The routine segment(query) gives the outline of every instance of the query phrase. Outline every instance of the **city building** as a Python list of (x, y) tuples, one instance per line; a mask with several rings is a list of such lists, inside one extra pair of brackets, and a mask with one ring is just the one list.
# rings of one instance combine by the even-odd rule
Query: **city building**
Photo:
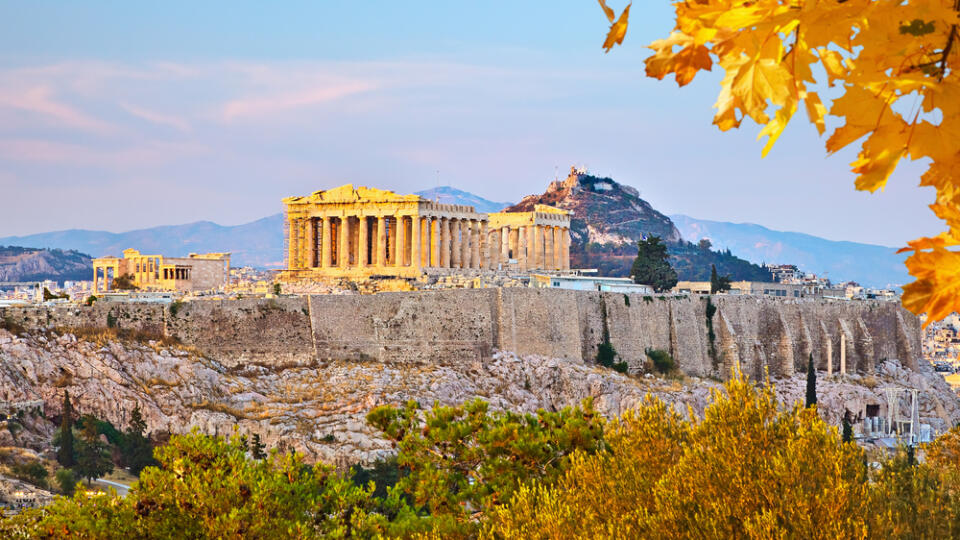
[[(786, 298), (827, 297), (844, 298), (844, 291), (840, 289), (830, 289), (819, 287), (812, 287), (808, 284), (801, 283), (760, 282), (746, 281), (731, 282), (731, 288), (725, 294), (767, 296)], [(680, 293), (703, 294), (711, 294), (711, 283), (707, 281), (679, 281), (673, 290)]]
[(281, 281), (294, 281), (339, 278), (359, 280), (374, 277), (416, 278), (426, 274), (445, 275), (486, 271), (556, 271), (569, 269), (570, 212), (539, 204), (533, 212), (497, 213), (490, 214), (477, 212), (473, 206), (438, 203), (415, 195), (401, 195), (393, 192), (348, 184), (328, 190), (317, 191), (308, 196), (282, 199), (286, 209), (285, 237), (286, 268), (280, 275)]
[(123, 257), (102, 257), (93, 260), (93, 293), (115, 291), (118, 277), (129, 281), (129, 285), (139, 290), (192, 292), (222, 288), (229, 281), (230, 261), (230, 253), (191, 254), (185, 258), (165, 257), (161, 255), (144, 255), (135, 249), (128, 249), (123, 252)]
[(654, 294), (653, 288), (648, 285), (634, 283), (631, 278), (599, 277), (571, 275), (532, 274), (531, 279), (531, 286), (537, 288), (556, 288), (572, 290), (585, 290), (607, 292), (646, 294)]

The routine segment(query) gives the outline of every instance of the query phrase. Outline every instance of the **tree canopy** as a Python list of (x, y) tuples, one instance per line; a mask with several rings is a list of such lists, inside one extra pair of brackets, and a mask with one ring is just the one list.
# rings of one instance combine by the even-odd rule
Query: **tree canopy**
[[(937, 189), (932, 211), (946, 223), (946, 232), (910, 241), (902, 251), (912, 252), (905, 265), (916, 280), (904, 287), (903, 305), (912, 312), (929, 314), (928, 323), (960, 309), (960, 251), (953, 249), (960, 244), (960, 90), (959, 5), (953, 0), (794, 0), (701, 0), (674, 2), (676, 26), (670, 35), (649, 45), (654, 52), (646, 61), (646, 74), (659, 80), (672, 75), (680, 87), (691, 82), (699, 71), (720, 67), (725, 73), (715, 107), (714, 124), (723, 131), (739, 127), (746, 117), (762, 126), (758, 138), (767, 137), (762, 153), (766, 155), (800, 106), (822, 136), (826, 131), (827, 114), (841, 121), (826, 140), (826, 151), (830, 154), (861, 140), (858, 158), (851, 163), (856, 189), (872, 192), (883, 188), (902, 158), (923, 159), (929, 164), (919, 183)], [(602, 0), (598, 1), (612, 25), (603, 46), (607, 51), (624, 40), (628, 26), (630, 4), (619, 15)], [(826, 105), (820, 94), (837, 96)]]
[(635, 283), (650, 285), (657, 292), (668, 290), (675, 286), (677, 282), (677, 274), (670, 264), (667, 245), (662, 242), (660, 237), (652, 235), (638, 242), (638, 253), (632, 266), (631, 273)]

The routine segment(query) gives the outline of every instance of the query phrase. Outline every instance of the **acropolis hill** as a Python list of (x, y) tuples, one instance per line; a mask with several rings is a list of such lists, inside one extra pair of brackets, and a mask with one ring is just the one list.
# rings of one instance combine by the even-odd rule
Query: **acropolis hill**
[[(885, 403), (884, 388), (918, 388), (920, 421), (941, 430), (960, 421), (960, 400), (919, 356), (919, 323), (894, 302), (838, 302), (750, 297), (712, 297), (717, 312), (708, 319), (706, 297), (649, 296), (547, 289), (493, 288), (257, 299), (192, 301), (180, 305), (96, 303), (92, 306), (7, 308), (0, 316), (10, 328), (23, 327), (18, 338), (0, 328), (0, 401), (45, 399), (48, 414), (55, 415), (62, 390), (69, 390), (78, 407), (121, 425), (135, 404), (140, 404), (151, 430), (227, 432), (236, 424), (244, 433), (259, 433), (269, 445), (284, 444), (314, 458), (343, 464), (374, 459), (392, 451), (362, 420), (367, 411), (380, 404), (411, 400), (455, 404), (479, 395), (497, 407), (517, 410), (556, 409), (593, 396), (603, 414), (618, 415), (652, 392), (672, 403), (702, 411), (708, 394), (736, 363), (756, 381), (771, 375), (784, 401), (801, 399), (806, 358), (812, 353), (820, 378), (821, 414), (834, 423), (848, 410), (857, 417), (870, 405)], [(648, 377), (647, 348), (670, 351), (687, 377), (683, 383)], [(605, 333), (630, 370), (628, 376), (594, 365), (594, 358)], [(90, 328), (107, 328), (111, 320), (121, 329), (142, 331), (141, 342), (91, 337)], [(176, 345), (161, 345), (160, 336), (175, 338)]]

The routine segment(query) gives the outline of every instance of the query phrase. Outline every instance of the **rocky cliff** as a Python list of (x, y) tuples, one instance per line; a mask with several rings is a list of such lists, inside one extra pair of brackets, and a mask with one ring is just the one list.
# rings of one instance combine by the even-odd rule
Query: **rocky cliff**
[(670, 218), (656, 210), (646, 201), (640, 198), (639, 193), (635, 188), (618, 183), (610, 178), (593, 176), (573, 168), (565, 180), (552, 182), (543, 194), (524, 197), (518, 204), (509, 207), (504, 211), (532, 211), (535, 204), (545, 204), (573, 211), (571, 223), (571, 268), (597, 268), (602, 275), (628, 276), (637, 251), (636, 242), (647, 236), (657, 235), (668, 244), (671, 261), (681, 280), (698, 280), (709, 279), (711, 265), (716, 266), (721, 275), (729, 275), (736, 280), (771, 280), (770, 274), (758, 266), (728, 253), (702, 248), (683, 240), (679, 231)]
[[(150, 432), (181, 433), (195, 428), (207, 433), (258, 433), (269, 447), (293, 448), (312, 459), (343, 465), (374, 460), (394, 450), (363, 421), (367, 412), (375, 406), (415, 399), (423, 405), (459, 403), (477, 396), (489, 401), (494, 408), (521, 411), (561, 408), (591, 396), (600, 413), (612, 418), (637, 405), (649, 392), (685, 412), (688, 406), (701, 415), (712, 391), (721, 385), (713, 380), (689, 377), (677, 381), (644, 376), (626, 376), (581, 361), (497, 352), (485, 361), (447, 362), (440, 356), (431, 364), (400, 365), (371, 360), (319, 360), (302, 365), (261, 353), (242, 365), (231, 367), (184, 347), (166, 347), (154, 342), (79, 339), (71, 333), (30, 331), (17, 336), (0, 328), (0, 401), (44, 400), (46, 417), (57, 417), (64, 390), (69, 391), (78, 412), (94, 414), (117, 425), (125, 425), (134, 406), (140, 405)], [(941, 431), (960, 421), (960, 402), (939, 376), (923, 364), (916, 370), (906, 369), (893, 359), (880, 362), (869, 375), (822, 376), (818, 386), (821, 414), (836, 424), (847, 409), (856, 415), (868, 404), (883, 403), (884, 387), (920, 389), (920, 420)], [(804, 375), (774, 378), (779, 397), (787, 404), (804, 399)], [(1, 431), (0, 447), (14, 443), (8, 432)]]
[(58, 249), (37, 249), (11, 246), (7, 247), (0, 246), (0, 282), (8, 282), (50, 280), (61, 282), (65, 280), (90, 280), (92, 275), (92, 260), (90, 256), (76, 251), (65, 251)]

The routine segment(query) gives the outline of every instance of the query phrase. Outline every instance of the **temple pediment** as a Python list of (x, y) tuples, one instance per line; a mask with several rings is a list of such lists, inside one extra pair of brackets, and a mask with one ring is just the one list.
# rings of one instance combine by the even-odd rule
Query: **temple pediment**
[(416, 202), (424, 200), (419, 195), (403, 195), (387, 190), (383, 190), (361, 186), (356, 187), (352, 184), (347, 184), (327, 190), (319, 190), (306, 197), (292, 197), (284, 199), (284, 203), (382, 203), (405, 202)]

